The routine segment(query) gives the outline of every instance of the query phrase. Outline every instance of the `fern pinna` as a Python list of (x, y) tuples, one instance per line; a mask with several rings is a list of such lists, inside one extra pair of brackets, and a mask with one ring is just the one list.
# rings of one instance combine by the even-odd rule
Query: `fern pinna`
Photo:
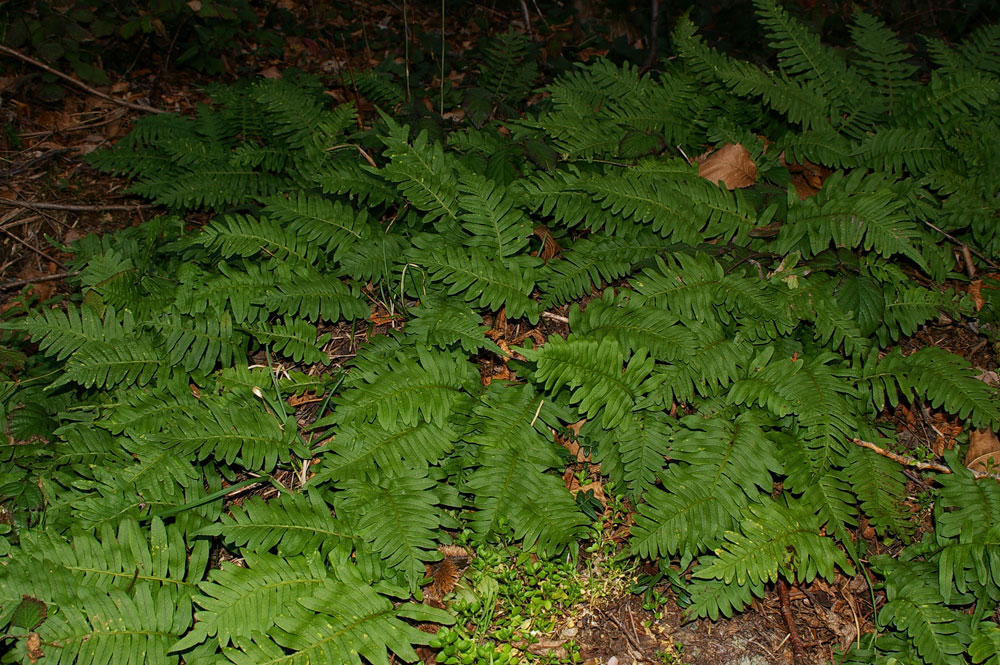
[[(92, 155), (94, 166), (133, 177), (133, 190), (168, 210), (144, 225), (73, 245), (77, 295), (3, 323), (9, 340), (38, 349), (17, 376), (0, 383), (1, 415), (10, 437), (0, 477), (6, 520), (0, 546), (0, 617), (11, 626), (23, 601), (44, 604), (45, 620), (9, 635), (7, 660), (54, 662), (363, 662), (412, 661), (429, 636), (413, 624), (454, 621), (446, 611), (416, 603), (426, 568), (459, 528), (480, 541), (513, 537), (544, 553), (575, 551), (589, 521), (558, 476), (567, 462), (552, 433), (583, 419), (579, 434), (608, 478), (636, 507), (628, 548), (637, 556), (667, 560), (688, 583), (688, 617), (732, 616), (780, 579), (797, 583), (870, 569), (884, 593), (877, 634), (856, 641), (843, 662), (997, 662), (998, 511), (995, 480), (965, 472), (954, 455), (934, 497), (935, 531), (894, 558), (865, 558), (854, 533), (863, 520), (884, 538), (910, 537), (903, 470), (853, 440), (895, 443), (879, 415), (903, 401), (943, 409), (973, 428), (1000, 426), (997, 398), (966, 361), (937, 348), (904, 354), (899, 342), (943, 314), (995, 324), (995, 305), (935, 284), (961, 282), (947, 238), (990, 263), (998, 256), (998, 28), (983, 28), (957, 48), (930, 41), (931, 70), (918, 80), (903, 44), (873, 16), (856, 15), (849, 58), (827, 47), (773, 0), (756, 0), (760, 20), (778, 57), (777, 71), (735, 60), (708, 47), (685, 18), (673, 31), (676, 55), (654, 76), (599, 60), (556, 79), (529, 113), (502, 126), (485, 111), (443, 142), (384, 115), (370, 130), (358, 131), (352, 107), (330, 108), (315, 81), (262, 81), (211, 90), (216, 103), (194, 115), (144, 118), (114, 149)], [(759, 169), (756, 185), (732, 191), (701, 178), (685, 157), (728, 142), (742, 142)], [(569, 334), (507, 348), (485, 334), (485, 314), (546, 330), (547, 310), (568, 304)], [(527, 84), (496, 51), (482, 88), (497, 105), (524, 96)], [(819, 193), (802, 201), (790, 185), (789, 167), (808, 162), (831, 171)], [(483, 383), (479, 360), (508, 365), (513, 380)], [(193, 231), (184, 215), (200, 209), (214, 215)], [(528, 57), (524, 41), (508, 35), (511, 57)], [(373, 306), (394, 325), (374, 335)], [(212, 553), (222, 550), (243, 563), (215, 565)], [(241, 498), (245, 488), (264, 486), (270, 498)], [(318, 408), (306, 418), (290, 406), (304, 399)]]

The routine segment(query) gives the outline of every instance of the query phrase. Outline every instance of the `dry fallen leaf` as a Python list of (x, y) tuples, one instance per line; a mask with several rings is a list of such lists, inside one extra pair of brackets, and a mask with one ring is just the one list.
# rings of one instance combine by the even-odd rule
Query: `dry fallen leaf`
[(990, 428), (984, 429), (971, 430), (969, 447), (964, 460), (965, 466), (974, 471), (987, 471), (987, 465), (991, 466), (993, 471), (1000, 463), (1000, 441)]
[(757, 168), (746, 148), (739, 144), (728, 143), (700, 162), (698, 175), (712, 182), (721, 182), (729, 189), (749, 187), (756, 182), (757, 174)]
[(986, 303), (981, 293), (982, 283), (980, 278), (969, 283), (967, 289), (972, 299), (977, 312), (981, 310)]

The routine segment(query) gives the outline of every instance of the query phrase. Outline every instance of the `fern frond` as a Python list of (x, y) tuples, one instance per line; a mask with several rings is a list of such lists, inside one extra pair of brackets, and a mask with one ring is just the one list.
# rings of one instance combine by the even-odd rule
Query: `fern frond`
[(621, 238), (599, 233), (576, 241), (558, 258), (549, 261), (540, 271), (539, 288), (544, 293), (543, 306), (559, 305), (589, 293), (591, 289), (611, 282), (629, 273), (635, 265), (653, 257), (663, 246), (663, 241), (649, 231), (641, 231), (632, 238)]
[(318, 259), (317, 248), (304, 237), (293, 233), (272, 220), (244, 215), (230, 215), (216, 218), (204, 227), (198, 239), (199, 244), (211, 251), (218, 252), (223, 258), (256, 256), (262, 254), (295, 264), (314, 265)]
[[(714, 588), (718, 588), (719, 584), (761, 588), (764, 584), (778, 580), (779, 575), (801, 582), (811, 582), (817, 575), (829, 580), (833, 578), (835, 567), (853, 575), (853, 569), (843, 552), (829, 539), (819, 535), (820, 524), (809, 506), (796, 501), (789, 501), (785, 504), (771, 502), (750, 504), (741, 521), (739, 532), (728, 531), (725, 536), (726, 541), (713, 556), (705, 557), (693, 571), (693, 576), (699, 579), (716, 580)], [(718, 616), (710, 605), (691, 608), (694, 616)]]
[(527, 317), (531, 322), (536, 322), (539, 316), (537, 303), (529, 297), (535, 285), (530, 269), (538, 264), (538, 260), (527, 256), (515, 257), (520, 260), (497, 261), (477, 247), (432, 246), (428, 243), (440, 244), (440, 238), (435, 235), (422, 239), (417, 239), (418, 249), (411, 253), (412, 262), (427, 270), (433, 281), (441, 281), (448, 285), (447, 293), (451, 296), (460, 294), (466, 302), (472, 302), (491, 311), (498, 311), (504, 307), (509, 318)]
[(236, 637), (233, 648), (223, 649), (224, 656), (237, 665), (252, 665), (267, 662), (284, 665), (306, 665), (310, 663), (337, 663), (361, 665), (365, 662), (377, 665), (388, 665), (388, 650), (407, 663), (419, 660), (413, 645), (427, 644), (433, 635), (418, 629), (408, 621), (450, 624), (455, 620), (449, 613), (430, 606), (407, 603), (396, 607), (392, 601), (367, 583), (349, 563), (337, 563), (330, 576), (313, 593), (288, 606), (285, 613), (274, 618), (275, 626), (266, 634), (256, 633), (249, 637)]
[(667, 458), (671, 453), (671, 440), (676, 423), (666, 415), (659, 412), (638, 411), (613, 430), (599, 430), (595, 433), (591, 433), (597, 427), (591, 427), (581, 433), (587, 440), (596, 439), (596, 459), (601, 465), (601, 471), (617, 484), (621, 483), (633, 501), (637, 502), (657, 481), (657, 474), (664, 470)]
[(411, 144), (409, 140), (409, 127), (399, 125), (383, 114), (383, 119), (389, 127), (389, 133), (381, 138), (386, 146), (385, 156), (391, 161), (380, 169), (371, 171), (395, 183), (402, 195), (419, 210), (423, 211), (429, 223), (440, 219), (455, 224), (459, 218), (457, 181), (458, 166), (453, 155), (445, 153), (441, 144), (430, 139), (426, 130), (419, 133)]
[(852, 63), (859, 73), (871, 86), (867, 93), (882, 97), (885, 101), (886, 112), (891, 116), (897, 113), (904, 97), (915, 85), (913, 78), (916, 67), (908, 63), (905, 44), (878, 18), (861, 11), (856, 11), (850, 30), (857, 54)]
[(393, 431), (399, 425), (413, 425), (421, 421), (441, 424), (445, 422), (454, 406), (465, 397), (466, 392), (473, 392), (480, 379), (475, 366), (456, 354), (417, 349), (416, 358), (392, 362), (374, 375), (362, 377), (363, 381), (343, 393), (337, 400), (337, 419), (342, 423), (377, 421), (383, 427)]
[(361, 299), (361, 293), (357, 283), (347, 283), (332, 275), (305, 270), (278, 283), (254, 300), (253, 304), (280, 315), (299, 316), (309, 321), (334, 323), (343, 320), (354, 320), (367, 317), (371, 311), (369, 305)]
[(170, 370), (172, 363), (164, 358), (147, 337), (125, 337), (119, 340), (108, 342), (92, 342), (76, 351), (66, 364), (64, 374), (52, 384), (52, 389), (72, 381), (87, 387), (108, 388), (116, 386), (125, 387), (145, 385), (155, 378), (165, 378)]
[(40, 350), (60, 361), (67, 359), (76, 351), (96, 342), (111, 342), (131, 337), (134, 331), (135, 324), (131, 314), (127, 309), (119, 315), (110, 307), (101, 312), (97, 307), (85, 304), (78, 307), (70, 304), (65, 311), (57, 309), (43, 309), (22, 320), (2, 323), (2, 327), (12, 329), (24, 330), (38, 346)]
[(682, 18), (678, 23), (673, 34), (675, 49), (685, 63), (701, 80), (713, 82), (718, 81), (737, 95), (758, 97), (776, 111), (787, 116), (790, 121), (802, 125), (804, 129), (814, 129), (824, 127), (829, 121), (829, 105), (819, 86), (773, 75), (745, 62), (729, 58), (706, 46), (701, 38), (697, 36), (694, 24), (688, 18)]
[(905, 478), (899, 464), (867, 449), (855, 446), (849, 450), (846, 469), (852, 492), (858, 497), (862, 509), (873, 527), (881, 534), (906, 534), (913, 528), (908, 519), (910, 515), (905, 506), (906, 495)]
[(529, 452), (517, 449), (483, 447), (477, 456), (478, 468), (469, 477), (463, 490), (473, 495), (475, 510), (468, 524), (480, 539), (485, 539), (504, 531), (502, 524), (509, 524), (514, 538), (523, 540), (526, 547), (537, 547), (542, 554), (556, 553), (581, 536), (587, 524), (587, 519), (579, 510), (559, 478), (542, 472), (543, 467), (533, 463)]
[(480, 349), (484, 349), (501, 356), (506, 354), (486, 335), (487, 327), (482, 325), (482, 317), (474, 313), (468, 306), (451, 299), (443, 298), (428, 294), (421, 302), (420, 306), (412, 310), (414, 317), (406, 323), (406, 334), (416, 336), (420, 342), (430, 347), (446, 348), (455, 344), (467, 352), (472, 353)]
[(354, 480), (389, 478), (404, 475), (408, 472), (419, 471), (441, 460), (453, 447), (459, 435), (447, 424), (419, 422), (411, 425), (401, 425), (391, 430), (374, 423), (353, 423), (339, 429), (333, 440), (319, 456), (319, 463), (310, 482), (310, 486)]
[(682, 359), (687, 360), (694, 354), (699, 342), (690, 328), (680, 323), (675, 316), (658, 308), (643, 306), (635, 301), (630, 292), (623, 292), (616, 296), (609, 288), (601, 298), (591, 301), (583, 312), (579, 307), (571, 307), (569, 311), (569, 326), (576, 336), (599, 340), (605, 337), (611, 337), (617, 340), (626, 352), (633, 352), (645, 347), (655, 359), (665, 362), (672, 362)]
[(227, 647), (236, 637), (250, 637), (256, 632), (265, 633), (273, 627), (275, 619), (300, 598), (308, 596), (325, 582), (329, 574), (317, 553), (313, 552), (303, 556), (281, 557), (265, 552), (243, 551), (243, 565), (238, 566), (228, 561), (210, 572), (207, 580), (199, 584), (202, 595), (194, 596), (193, 601), (203, 609), (195, 612), (196, 622), (193, 629), (180, 641), (171, 647), (171, 651), (178, 653), (213, 637), (221, 647)]
[(500, 261), (521, 251), (528, 243), (528, 237), (532, 231), (531, 221), (519, 207), (519, 203), (508, 188), (477, 174), (463, 173), (458, 186), (460, 193), (458, 202), (461, 209), (460, 223), (464, 231), (472, 236), (464, 241), (467, 246), (481, 248), (488, 257)]
[(234, 330), (232, 318), (228, 312), (193, 317), (177, 312), (169, 312), (161, 316), (144, 322), (144, 326), (155, 332), (161, 340), (160, 344), (162, 351), (168, 355), (170, 364), (181, 367), (187, 371), (198, 370), (209, 374), (219, 362), (226, 367), (245, 357), (247, 341), (247, 336)]
[(330, 363), (331, 357), (321, 349), (330, 341), (331, 333), (318, 335), (317, 327), (303, 320), (295, 318), (287, 319), (280, 323), (265, 323), (253, 324), (244, 328), (252, 335), (258, 343), (283, 356), (292, 359), (295, 363), (303, 362), (307, 364)]
[(995, 390), (976, 378), (977, 373), (966, 359), (936, 347), (926, 347), (904, 358), (902, 364), (906, 368), (910, 385), (935, 408), (942, 407), (964, 419), (968, 419), (975, 427), (1000, 427), (1000, 407)]
[(304, 493), (284, 493), (269, 502), (255, 496), (240, 506), (231, 506), (231, 515), (223, 515), (220, 521), (202, 528), (197, 535), (221, 536), (226, 543), (257, 553), (267, 552), (276, 547), (278, 556), (287, 558), (308, 552), (318, 551), (325, 556), (334, 550), (350, 552), (358, 538), (343, 521), (332, 516), (330, 507), (316, 491)]
[(163, 444), (175, 445), (188, 454), (196, 453), (201, 460), (211, 455), (230, 464), (238, 461), (247, 470), (265, 472), (272, 470), (279, 460), (288, 461), (290, 448), (300, 440), (295, 419), (271, 414), (251, 397), (231, 397), (203, 396), (200, 408), (190, 411), (186, 418), (175, 421), (165, 431), (150, 438)]
[(264, 207), (262, 212), (263, 216), (280, 224), (286, 229), (305, 238), (311, 243), (318, 243), (333, 258), (350, 252), (354, 243), (370, 235), (374, 224), (366, 212), (362, 211), (358, 212), (339, 202), (334, 202), (322, 197), (312, 196), (300, 191), (294, 195), (286, 197), (269, 197), (262, 200)]
[(916, 577), (901, 583), (897, 581), (887, 587), (887, 602), (880, 612), (880, 619), (887, 624), (893, 625), (908, 635), (925, 662), (937, 665), (952, 663), (964, 653), (971, 636), (969, 616), (945, 606), (940, 593), (924, 580)]
[(823, 46), (817, 34), (808, 31), (800, 22), (796, 20), (775, 0), (755, 0), (756, 11), (771, 40), (768, 45), (778, 52), (780, 69), (785, 75), (802, 84), (816, 86), (828, 103), (836, 105), (846, 97), (858, 92), (858, 80), (856, 74), (848, 68), (833, 49)]
[(541, 350), (520, 349), (521, 353), (529, 360), (536, 362), (535, 380), (544, 385), (546, 391), (553, 393), (565, 387), (569, 390), (569, 400), (577, 405), (580, 413), (590, 419), (601, 413), (603, 428), (610, 429), (623, 421), (634, 407), (639, 397), (649, 391), (649, 385), (644, 385), (654, 364), (643, 349), (630, 356), (623, 374), (622, 367), (626, 356), (620, 344), (608, 336), (598, 341), (575, 338), (566, 340), (552, 335)]
[(704, 477), (692, 473), (683, 465), (670, 465), (667, 471), (659, 475), (662, 486), (669, 491), (652, 486), (645, 494), (645, 502), (638, 504), (630, 539), (631, 551), (647, 558), (653, 559), (680, 554), (682, 567), (686, 568), (696, 556), (717, 545), (724, 533), (735, 527), (736, 523), (728, 507), (714, 492), (714, 487), (704, 482)]
[(390, 569), (400, 572), (412, 591), (416, 590), (418, 581), (425, 575), (425, 562), (440, 560), (441, 554), (437, 548), (437, 538), (445, 518), (438, 504), (439, 500), (434, 491), (437, 482), (426, 476), (416, 476), (413, 470), (407, 469), (404, 476), (389, 477), (380, 483), (358, 480), (339, 482), (344, 492), (338, 494), (338, 513), (350, 515), (357, 533)]

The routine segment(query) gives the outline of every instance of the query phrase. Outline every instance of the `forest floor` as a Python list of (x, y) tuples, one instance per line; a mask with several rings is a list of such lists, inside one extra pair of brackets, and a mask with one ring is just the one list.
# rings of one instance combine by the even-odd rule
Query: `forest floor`
[[(160, 53), (146, 53), (127, 74), (108, 72), (113, 84), (99, 88), (104, 97), (68, 83), (63, 99), (46, 103), (34, 96), (32, 81), (40, 72), (34, 65), (4, 54), (0, 90), (0, 308), (5, 308), (25, 288), (31, 288), (42, 301), (68, 292), (64, 279), (68, 274), (66, 245), (90, 233), (100, 234), (138, 224), (164, 211), (126, 193), (129, 181), (100, 173), (83, 162), (82, 157), (125, 136), (138, 112), (118, 102), (127, 101), (183, 114), (191, 113), (207, 99), (203, 86), (221, 79), (171, 67)], [(766, 597), (733, 619), (684, 621), (667, 583), (657, 588), (665, 602), (654, 609), (631, 589), (640, 578), (656, 574), (656, 564), (616, 561), (612, 547), (583, 556), (579, 574), (600, 576), (614, 570), (616, 580), (556, 617), (554, 628), (525, 650), (555, 662), (567, 662), (569, 644), (583, 663), (627, 665), (631, 663), (741, 665), (836, 662), (835, 652), (846, 648), (860, 633), (872, 631), (872, 596), (863, 576), (770, 590)], [(381, 2), (370, 7), (361, 21), (369, 27), (351, 33), (353, 40), (291, 37), (286, 40), (282, 57), (235, 64), (228, 62), (224, 83), (246, 74), (273, 78), (292, 66), (318, 75), (328, 82), (331, 104), (355, 102), (364, 117), (374, 109), (350, 84), (352, 73), (372, 68), (393, 53), (379, 37), (403, 24), (402, 6)], [(953, 446), (960, 429), (942, 413), (902, 408), (887, 414), (914, 457), (925, 457)], [(959, 323), (945, 321), (921, 329), (907, 344), (938, 346), (964, 356), (996, 382), (996, 354), (987, 339)], [(484, 19), (478, 23), (463, 16), (449, 16), (446, 34), (451, 52), (460, 53), (475, 46), (486, 26), (526, 28), (519, 5), (504, 11), (475, 4)], [(501, 337), (510, 339), (566, 333), (565, 323), (543, 319), (535, 330), (504, 323)], [(603, 539), (620, 548), (630, 522), (627, 503), (623, 512), (605, 520)], [(579, 467), (584, 466), (591, 490), (601, 499), (600, 472), (582, 459), (564, 476), (571, 491), (581, 489)], [(919, 501), (926, 488), (920, 474), (909, 472), (909, 497), (917, 524), (929, 519), (929, 508)], [(419, 12), (406, 18), (428, 33), (441, 23), (440, 15)], [(572, 39), (570, 26), (546, 26), (547, 44)], [(858, 536), (867, 540), (869, 554), (885, 551), (871, 529), (861, 524)], [(435, 663), (434, 651), (421, 651), (426, 663)], [(448, 78), (459, 87), (463, 77), (453, 71)], [(315, 34), (333, 34), (321, 28)]]

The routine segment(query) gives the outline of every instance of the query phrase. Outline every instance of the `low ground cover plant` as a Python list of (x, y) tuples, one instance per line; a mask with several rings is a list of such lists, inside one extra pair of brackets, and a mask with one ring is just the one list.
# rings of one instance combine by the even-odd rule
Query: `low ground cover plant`
[[(499, 121), (494, 111), (530, 95), (521, 82), (484, 71), (486, 107), (440, 140), (396, 121), (388, 109), (362, 130), (352, 106), (331, 107), (317, 82), (301, 75), (212, 89), (213, 103), (192, 116), (146, 117), (112, 150), (92, 155), (94, 166), (133, 178), (132, 190), (169, 211), (140, 226), (74, 244), (77, 294), (59, 303), (29, 302), (5, 313), (3, 342), (13, 358), (0, 385), (0, 413), (12, 443), (3, 448), (0, 604), (8, 662), (205, 663), (415, 661), (415, 646), (456, 644), (468, 634), (422, 632), (416, 624), (454, 625), (455, 613), (418, 602), (443, 545), (518, 541), (545, 561), (575, 555), (590, 532), (594, 506), (565, 488), (568, 454), (552, 435), (582, 420), (578, 440), (636, 510), (627, 545), (636, 557), (669, 562), (691, 618), (731, 616), (780, 580), (795, 584), (862, 571), (882, 595), (875, 633), (859, 638), (843, 662), (999, 663), (1000, 489), (995, 478), (965, 469), (952, 451), (933, 491), (933, 529), (915, 541), (902, 468), (858, 441), (891, 450), (896, 441), (886, 408), (917, 403), (955, 415), (967, 429), (1000, 425), (997, 396), (966, 360), (933, 346), (904, 354), (899, 342), (941, 316), (992, 331), (996, 316), (988, 283), (969, 276), (1000, 257), (997, 211), (1000, 188), (1000, 28), (986, 26), (961, 46), (929, 42), (930, 63), (912, 64), (905, 46), (874, 17), (856, 14), (849, 53), (829, 49), (772, 0), (757, 0), (759, 19), (779, 60), (769, 71), (709, 49), (685, 19), (673, 31), (673, 57), (655, 75), (596, 59), (546, 86), (521, 118)], [(889, 542), (910, 543), (894, 556), (871, 556), (856, 531), (863, 522)], [(568, 335), (541, 334), (539, 326), (567, 304)]]

